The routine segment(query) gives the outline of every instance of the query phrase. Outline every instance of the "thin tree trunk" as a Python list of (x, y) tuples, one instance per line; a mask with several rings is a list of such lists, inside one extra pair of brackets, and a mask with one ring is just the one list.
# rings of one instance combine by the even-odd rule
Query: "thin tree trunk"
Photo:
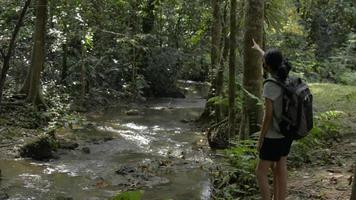
[(228, 128), (229, 132), (229, 136), (230, 138), (234, 136), (236, 131), (235, 116), (235, 98), (236, 90), (235, 92), (236, 86), (235, 80), (236, 62), (236, 32), (237, 34), (236, 25), (236, 16), (237, 4), (237, 0), (231, 0), (230, 25), (231, 29), (230, 30), (230, 47), (229, 68), (229, 117)]
[(29, 94), (30, 83), (31, 79), (32, 67), (29, 67), (25, 80), (19, 92), (21, 94), (23, 94), (27, 96), (28, 92)]
[(45, 38), (46, 32), (47, 10), (48, 0), (37, 0), (36, 21), (35, 26), (34, 41), (34, 45), (32, 55), (30, 75), (30, 79), (29, 90), (27, 96), (27, 101), (32, 103), (36, 105), (43, 103), (44, 104), (41, 94), (40, 83), (41, 76), (41, 72), (42, 72), (44, 68), (45, 56)]
[[(227, 12), (227, 6), (225, 6), (224, 10), (224, 14), (222, 26), (223, 26), (222, 31), (223, 42), (221, 60), (220, 58), (220, 63), (216, 77), (216, 96), (218, 96), (223, 97), (224, 77), (224, 71), (226, 60), (228, 59), (229, 51), (229, 39), (228, 32), (229, 30)], [(222, 105), (217, 105), (215, 108), (216, 118), (217, 116), (217, 121), (221, 121), (223, 118), (223, 112)]]
[(81, 106), (83, 106), (85, 101), (86, 89), (86, 77), (85, 60), (85, 47), (86, 46), (82, 45), (81, 54), (81, 68), (80, 73), (81, 71), (80, 75), (81, 89), (81, 93), (80, 97), (81, 101), (79, 102), (81, 102)]
[[(66, 85), (66, 81), (68, 74), (68, 65), (67, 61), (68, 55), (68, 41), (69, 37), (68, 33), (69, 31), (67, 27), (67, 23), (66, 20), (64, 20), (62, 21), (63, 25), (63, 34), (66, 39), (62, 45), (62, 52), (63, 50), (62, 57), (62, 67), (61, 76), (60, 80), (61, 84)], [(67, 2), (66, 0), (64, 3), (64, 8), (68, 9)]]
[[(221, 12), (221, 1), (219, 0), (212, 0), (213, 14), (212, 38), (211, 55), (211, 68), (213, 79), (211, 93), (212, 91), (212, 96), (220, 96), (217, 92), (217, 82), (219, 77), (218, 76), (220, 68), (219, 66), (221, 58), (221, 37), (222, 33)], [(215, 114), (218, 122), (221, 118), (221, 112), (219, 104), (214, 106), (215, 110)]]
[(66, 85), (66, 80), (68, 71), (67, 58), (68, 51), (68, 47), (67, 43), (63, 43), (65, 44), (62, 44), (62, 48), (63, 52), (62, 57), (62, 66), (61, 79), (61, 83), (65, 85)]
[[(255, 50), (251, 48), (253, 46), (252, 39), (255, 39), (257, 43), (261, 44), (263, 39), (264, 11), (264, 0), (248, 0), (247, 9), (245, 16), (245, 22), (244, 45), (244, 54), (243, 87), (252, 94), (260, 98), (262, 90), (262, 60), (260, 54)], [(247, 123), (249, 134), (259, 131), (260, 127), (259, 126), (262, 116), (262, 110), (261, 106), (257, 104), (256, 100), (252, 99), (247, 94), (243, 94), (243, 113), (245, 116), (241, 119), (245, 118), (244, 122)], [(245, 138), (247, 134), (245, 133), (240, 133), (240, 138)]]
[(152, 32), (154, 28), (155, 20), (154, 9), (155, 11), (155, 0), (148, 0), (146, 5), (143, 11), (144, 15), (142, 21), (142, 29), (143, 33), (147, 34)]
[(31, 0), (27, 0), (25, 3), (24, 7), (22, 8), (20, 16), (18, 20), (11, 38), (10, 42), (6, 55), (4, 53), (3, 58), (4, 60), (1, 72), (0, 79), (0, 103), (1, 103), (3, 92), (3, 91), (5, 84), (7, 73), (9, 69), (10, 65), (10, 60), (14, 50), (15, 49), (16, 41), (17, 36), (23, 23), (24, 18), (29, 6), (30, 6)]
[[(221, 57), (221, 37), (222, 31), (221, 16), (221, 0), (211, 0), (213, 19), (211, 34), (211, 67), (206, 70), (208, 77), (212, 84), (209, 90), (208, 95), (208, 99), (213, 98), (211, 97), (217, 96), (217, 89), (218, 73), (219, 73), (217, 69), (220, 63)], [(218, 123), (221, 117), (220, 105), (212, 106), (214, 105), (208, 102), (207, 101), (204, 111), (200, 117), (200, 120), (210, 120), (212, 111), (215, 110), (215, 115)]]
[(350, 200), (356, 200), (356, 162), (354, 162), (354, 167), (353, 165), (354, 170), (353, 181), (352, 192)]
[[(221, 33), (222, 29), (221, 20), (221, 7), (220, 9), (221, 4), (220, 0), (212, 0), (213, 14), (212, 39), (211, 40), (212, 43), (211, 50), (211, 65), (212, 77), (215, 78), (217, 73), (216, 72), (217, 67), (220, 62), (221, 42)], [(213, 81), (213, 86), (215, 90), (216, 87), (216, 83), (217, 82)]]

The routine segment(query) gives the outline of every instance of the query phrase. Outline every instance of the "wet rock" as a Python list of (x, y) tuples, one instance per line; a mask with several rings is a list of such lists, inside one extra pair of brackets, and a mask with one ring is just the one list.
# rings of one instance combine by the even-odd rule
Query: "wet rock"
[(114, 139), (113, 136), (112, 136), (108, 135), (110, 136), (105, 136), (103, 139), (104, 142), (110, 141)]
[(95, 187), (98, 188), (104, 188), (109, 186), (110, 185), (107, 181), (106, 182), (104, 178), (100, 177), (98, 177), (95, 181)]
[(5, 200), (9, 199), (9, 195), (3, 191), (0, 191), (0, 200)]
[(55, 150), (55, 143), (54, 139), (48, 136), (41, 136), (39, 137), (34, 139), (27, 142), (24, 146), (20, 148), (20, 156), (23, 157), (28, 157), (32, 158), (36, 160), (44, 160), (48, 159), (53, 158), (53, 154), (52, 151)]
[(65, 140), (59, 140), (59, 147), (62, 149), (74, 150), (74, 149), (78, 148), (79, 144), (76, 142)]
[(140, 115), (144, 114), (143, 113), (136, 109), (133, 109), (126, 111), (126, 115), (133, 116)]
[(185, 98), (185, 97), (184, 93), (178, 90), (174, 91), (171, 91), (161, 96), (165, 97), (178, 98)]
[(58, 198), (57, 196), (55, 200), (75, 200), (71, 197), (58, 196)]
[(151, 172), (155, 171), (157, 172), (159, 166), (155, 165), (155, 166), (151, 165), (151, 163), (147, 163), (147, 164), (135, 166), (136, 165), (129, 165), (121, 166), (116, 172), (117, 174), (121, 176), (121, 178), (116, 180), (114, 184), (128, 188), (149, 187), (160, 184), (164, 184), (169, 183), (169, 182), (168, 178), (160, 177)]
[(185, 123), (189, 123), (191, 121), (187, 119), (183, 119), (181, 120), (180, 121), (180, 122)]
[(132, 166), (121, 166), (116, 172), (117, 174), (122, 175), (128, 175), (128, 174), (136, 172), (137, 168), (136, 168)]
[(86, 154), (90, 154), (90, 148), (88, 147), (83, 147), (82, 150), (82, 152)]

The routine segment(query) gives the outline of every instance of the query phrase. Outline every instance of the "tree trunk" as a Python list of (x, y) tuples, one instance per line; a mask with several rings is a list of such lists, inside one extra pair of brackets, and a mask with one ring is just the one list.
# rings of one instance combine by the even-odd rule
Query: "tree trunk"
[(11, 38), (10, 43), (6, 54), (7, 55), (3, 54), (3, 65), (1, 70), (0, 81), (0, 103), (1, 103), (3, 92), (3, 91), (5, 84), (7, 73), (10, 66), (10, 60), (12, 55), (15, 48), (16, 43), (16, 39), (23, 22), (25, 15), (29, 6), (30, 6), (31, 0), (27, 0), (21, 12), (20, 16), (18, 20)]
[(229, 68), (229, 115), (228, 120), (229, 118), (228, 126), (229, 138), (233, 137), (234, 136), (236, 132), (235, 115), (235, 98), (236, 90), (235, 92), (236, 86), (235, 78), (236, 64), (236, 35), (237, 31), (236, 28), (237, 24), (236, 17), (237, 4), (237, 0), (231, 0), (230, 23), (230, 47)]
[[(247, 7), (245, 15), (245, 21), (244, 44), (244, 56), (243, 79), (243, 87), (252, 94), (260, 98), (262, 90), (262, 60), (259, 52), (251, 48), (253, 46), (252, 39), (255, 39), (257, 43), (262, 44), (263, 36), (264, 14), (264, 0), (247, 0)], [(256, 100), (253, 99), (246, 94), (243, 94), (243, 116), (243, 121), (248, 124), (241, 124), (241, 126), (245, 126), (248, 130), (249, 134), (259, 131), (262, 115), (262, 110), (261, 106), (257, 104)], [(248, 134), (244, 133), (246, 131), (241, 129), (240, 138), (245, 139)]]
[(82, 45), (81, 52), (81, 64), (80, 77), (81, 87), (81, 91), (80, 100), (81, 106), (84, 106), (86, 91), (86, 76), (85, 59), (85, 54), (86, 48), (85, 50), (85, 45)]
[(66, 80), (68, 72), (67, 58), (68, 50), (68, 46), (66, 41), (63, 45), (62, 43), (62, 52), (63, 50), (62, 57), (62, 65), (61, 80), (61, 84), (66, 85)]
[(46, 30), (47, 12), (47, 8), (48, 0), (37, 0), (36, 21), (35, 25), (34, 42), (33, 50), (32, 55), (30, 75), (29, 83), (29, 89), (27, 95), (27, 101), (33, 103), (34, 105), (38, 105), (44, 103), (41, 95), (40, 82), (41, 76), (41, 72), (43, 71), (45, 59), (45, 40)]
[[(223, 39), (222, 42), (223, 44), (221, 50), (222, 48), (222, 53), (220, 61), (220, 63), (216, 77), (216, 96), (224, 97), (223, 91), (224, 83), (224, 70), (227, 59), (228, 61), (229, 51), (229, 22), (228, 18), (227, 3), (224, 9), (224, 13), (222, 27), (223, 25), (222, 31), (222, 35)], [(217, 116), (217, 121), (221, 121), (224, 117), (223, 109), (222, 105), (218, 105), (214, 108)]]
[[(221, 33), (222, 29), (221, 22), (221, 7), (220, 9), (221, 4), (220, 0), (212, 0), (213, 14), (212, 39), (211, 40), (212, 43), (211, 50), (211, 66), (212, 76), (215, 80), (216, 73), (217, 75), (216, 70), (220, 62), (221, 42)], [(213, 81), (214, 85), (214, 90), (216, 87), (216, 81)]]
[[(221, 80), (217, 80), (222, 77), (219, 77), (219, 73), (221, 69), (221, 67), (219, 66), (221, 58), (221, 37), (222, 33), (221, 12), (221, 1), (219, 0), (212, 0), (213, 14), (212, 38), (211, 55), (211, 69), (213, 78), (211, 91), (213, 96), (220, 96), (221, 92), (222, 91), (219, 91), (219, 95), (217, 90), (218, 86), (218, 81), (223, 81)], [(216, 105), (214, 106), (215, 110), (215, 114), (218, 123), (221, 119), (221, 112), (220, 105)]]
[[(209, 80), (211, 80), (212, 84), (209, 90), (208, 99), (209, 99), (215, 96), (218, 96), (217, 92), (217, 88), (219, 76), (219, 71), (221, 67), (219, 66), (221, 59), (221, 36), (222, 32), (221, 11), (221, 0), (211, 0), (213, 19), (211, 34), (211, 69), (207, 69)], [(219, 105), (213, 106), (211, 103), (207, 102), (204, 111), (200, 117), (200, 120), (210, 120), (213, 109), (215, 110), (215, 115), (218, 123), (221, 118), (221, 110)]]
[(352, 192), (350, 200), (356, 200), (356, 162), (354, 162), (354, 166), (353, 167), (354, 171), (353, 180)]

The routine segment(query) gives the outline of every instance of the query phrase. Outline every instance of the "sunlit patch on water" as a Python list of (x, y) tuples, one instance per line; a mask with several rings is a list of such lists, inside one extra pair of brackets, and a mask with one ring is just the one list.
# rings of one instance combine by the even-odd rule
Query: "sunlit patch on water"
[(109, 126), (98, 126), (97, 129), (101, 131), (107, 131), (109, 132), (121, 134), (124, 133), (128, 134), (131, 133), (133, 134), (135, 132), (131, 130), (119, 130)]
[(127, 124), (123, 124), (122, 126), (133, 130), (142, 131), (148, 129), (148, 128), (147, 126), (139, 125), (138, 125), (134, 123), (125, 123)]
[(204, 181), (202, 185), (201, 200), (207, 200), (211, 199), (211, 189), (212, 187), (210, 182), (208, 181)]
[(149, 145), (152, 139), (151, 139), (146, 136), (147, 137), (137, 134), (138, 133), (129, 134), (121, 133), (121, 136), (128, 140), (129, 140), (135, 143), (140, 146), (143, 145)]
[(43, 180), (41, 176), (39, 175), (24, 173), (25, 174), (20, 174), (19, 177), (23, 180), (24, 188), (28, 188), (37, 190), (43, 192), (48, 192), (51, 185), (49, 181), (47, 180)]
[(150, 107), (150, 109), (157, 110), (163, 110), (167, 108), (168, 107), (158, 106), (153, 106), (155, 107)]
[(145, 145), (149, 145), (154, 138), (135, 132), (138, 130), (142, 131), (148, 129), (148, 127), (146, 126), (137, 125), (133, 123), (128, 123), (123, 125), (123, 126), (134, 130), (121, 130), (115, 129), (111, 127), (107, 126), (99, 126), (98, 129), (103, 131), (107, 131), (119, 134), (119, 135), (125, 139), (135, 143), (136, 145), (140, 146)]
[(60, 173), (64, 173), (68, 175), (69, 176), (74, 177), (78, 176), (78, 173), (73, 171), (74, 170), (70, 170), (66, 165), (62, 164), (60, 165), (56, 165), (55, 167), (47, 166), (43, 171), (44, 174), (49, 174)]
[(152, 127), (152, 130), (155, 131), (161, 131), (165, 130), (165, 129), (157, 125), (156, 125)]

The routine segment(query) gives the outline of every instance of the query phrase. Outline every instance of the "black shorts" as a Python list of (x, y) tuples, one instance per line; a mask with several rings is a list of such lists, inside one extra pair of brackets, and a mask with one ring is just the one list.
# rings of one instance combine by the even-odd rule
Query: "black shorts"
[(271, 139), (273, 138), (264, 138), (263, 143), (260, 150), (259, 157), (261, 160), (274, 161), (279, 161), (281, 157), (284, 157), (288, 155), (290, 151), (291, 145), (293, 140), (289, 138)]

